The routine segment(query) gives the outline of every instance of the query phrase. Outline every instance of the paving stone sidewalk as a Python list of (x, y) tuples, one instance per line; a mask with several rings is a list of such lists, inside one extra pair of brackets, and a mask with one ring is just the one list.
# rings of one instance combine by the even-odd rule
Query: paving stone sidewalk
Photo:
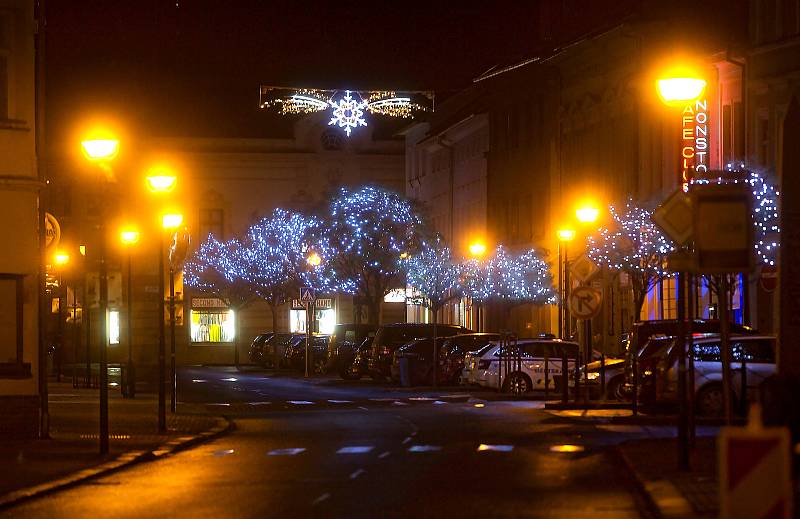
[(72, 384), (50, 383), (50, 439), (20, 440), (7, 440), (0, 444), (0, 470), (7, 474), (14, 474), (14, 478), (3, 478), (0, 482), (0, 503), (29, 488), (47, 487), (49, 483), (80, 473), (90, 474), (91, 470), (118, 465), (117, 459), (130, 459), (156, 450), (156, 455), (163, 453), (165, 448), (174, 448), (183, 443), (198, 439), (204, 434), (223, 429), (227, 423), (221, 418), (205, 415), (168, 414), (168, 432), (159, 435), (157, 417), (157, 398), (151, 394), (138, 394), (135, 399), (124, 399), (116, 392), (110, 392), (109, 409), (110, 452), (107, 456), (99, 456), (99, 397), (97, 389), (72, 388)]

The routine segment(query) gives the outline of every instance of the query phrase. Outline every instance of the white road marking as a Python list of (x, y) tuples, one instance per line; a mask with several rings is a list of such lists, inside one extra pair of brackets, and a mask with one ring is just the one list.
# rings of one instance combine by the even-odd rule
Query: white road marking
[(248, 405), (254, 406), (263, 405), (270, 405), (271, 403), (272, 402), (264, 401), (256, 401), (254, 402), (248, 402)]
[(203, 379), (192, 379), (192, 382), (195, 383), (204, 383), (208, 381), (204, 379)]
[(327, 402), (334, 404), (342, 404), (353, 403), (353, 401), (349, 400), (342, 400), (328, 399)]
[(359, 406), (358, 409), (366, 411), (368, 410), (368, 408), (361, 406)]
[(448, 403), (443, 401), (437, 400), (432, 403), (435, 405), (445, 405)]
[(329, 493), (323, 493), (312, 502), (312, 506), (314, 506), (330, 498), (331, 494)]
[(268, 452), (267, 455), (272, 456), (292, 455), (296, 455), (305, 451), (305, 448), (286, 448), (282, 449), (278, 449), (274, 450)]
[(291, 400), (287, 402), (294, 405), (311, 405), (315, 404), (315, 402), (303, 400)]
[(234, 449), (227, 449), (225, 450), (219, 450), (214, 452), (213, 455), (214, 456), (218, 457), (232, 454), (235, 452)]
[(350, 479), (354, 479), (367, 472), (363, 469), (360, 468), (349, 475)]
[(397, 406), (408, 406), (409, 404), (405, 402), (399, 401), (394, 401), (392, 404), (392, 405)]
[(411, 436), (407, 436), (402, 442), (404, 444), (406, 444), (412, 441), (412, 437)]
[(435, 398), (425, 397), (410, 397), (409, 400), (414, 401), (433, 401), (434, 399)]
[(383, 459), (387, 457), (391, 454), (389, 451), (385, 451), (379, 455), (378, 458)]
[(411, 452), (434, 452), (443, 450), (441, 446), (429, 445), (414, 445), (410, 447), (409, 446), (408, 451)]
[(337, 452), (337, 454), (360, 454), (367, 453), (371, 452), (374, 448), (374, 446), (348, 446), (340, 448)]
[(238, 379), (234, 377), (230, 377), (228, 378), (224, 378), (220, 380), (225, 381), (233, 382), (238, 381)]
[(477, 449), (478, 452), (494, 451), (499, 452), (509, 452), (513, 451), (514, 447), (513, 445), (508, 445), (486, 444), (480, 444)]

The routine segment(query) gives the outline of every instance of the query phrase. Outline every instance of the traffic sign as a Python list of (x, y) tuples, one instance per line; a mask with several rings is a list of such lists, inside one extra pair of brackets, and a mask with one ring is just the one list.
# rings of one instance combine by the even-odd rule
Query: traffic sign
[(579, 281), (583, 282), (587, 281), (600, 271), (599, 267), (584, 254), (569, 263), (569, 274)]
[(655, 209), (652, 219), (665, 233), (672, 241), (679, 245), (685, 245), (692, 239), (692, 210), (691, 201), (687, 195), (679, 188), (663, 203)]
[[(791, 458), (790, 437), (788, 429), (784, 427), (765, 428), (752, 422), (761, 419), (759, 414), (751, 412), (751, 424), (746, 427), (723, 427), (718, 442), (719, 475), (720, 517), (729, 519), (748, 518), (792, 518), (792, 491), (790, 462)], [(758, 414), (754, 421), (752, 414)]]
[(313, 303), (315, 300), (315, 290), (311, 287), (300, 287), (300, 300), (304, 303)]
[(774, 266), (767, 265), (762, 268), (760, 279), (760, 282), (763, 289), (767, 292), (774, 292), (777, 287), (778, 277), (777, 268)]
[(695, 186), (692, 190), (694, 252), (696, 256), (698, 271), (705, 273), (732, 273), (749, 271), (752, 266), (754, 257), (753, 240), (753, 229), (751, 213), (752, 197), (751, 188), (746, 184), (730, 184), (716, 185), (711, 184)]
[(61, 235), (61, 231), (60, 226), (56, 218), (51, 213), (45, 213), (45, 248), (57, 247), (60, 241)]
[(569, 295), (568, 304), (569, 311), (575, 318), (584, 320), (593, 318), (599, 313), (602, 303), (602, 292), (595, 288), (588, 286), (580, 286), (573, 289)]

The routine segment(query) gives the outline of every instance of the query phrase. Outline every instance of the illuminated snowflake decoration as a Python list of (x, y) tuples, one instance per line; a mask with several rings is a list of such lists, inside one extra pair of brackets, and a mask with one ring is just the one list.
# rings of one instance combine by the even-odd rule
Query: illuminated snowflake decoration
[(348, 89), (344, 97), (336, 101), (330, 101), (333, 112), (332, 117), (328, 124), (331, 125), (337, 125), (344, 130), (349, 138), (352, 129), (361, 126), (366, 126), (367, 122), (364, 118), (364, 111), (368, 103), (354, 98)]
[(433, 92), (417, 91), (399, 94), (393, 91), (356, 91), (346, 90), (343, 97), (339, 90), (307, 89), (296, 90), (283, 87), (262, 86), (260, 104), (261, 108), (275, 108), (283, 115), (301, 115), (330, 110), (331, 118), (328, 125), (341, 127), (349, 138), (353, 129), (367, 125), (366, 114), (396, 118), (412, 118), (416, 112), (433, 110), (434, 96)]

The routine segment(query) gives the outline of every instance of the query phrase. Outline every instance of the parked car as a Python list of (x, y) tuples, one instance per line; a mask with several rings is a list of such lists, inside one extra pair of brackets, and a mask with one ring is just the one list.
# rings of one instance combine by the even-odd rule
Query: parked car
[[(399, 323), (381, 326), (378, 330), (372, 345), (371, 357), (368, 362), (370, 376), (377, 378), (386, 378), (390, 376), (390, 368), (394, 351), (401, 346), (417, 339), (432, 338), (434, 325), (429, 323)], [(461, 326), (445, 324), (436, 324), (437, 336), (446, 337), (466, 333), (471, 333), (471, 331)]]
[(357, 347), (356, 353), (348, 369), (344, 374), (340, 373), (341, 377), (347, 380), (357, 380), (368, 373), (368, 361), (371, 355), (372, 348), (372, 344), (374, 340), (374, 336), (367, 336), (364, 340), (358, 348)]
[(262, 364), (266, 367), (278, 368), (287, 367), (286, 360), (286, 350), (292, 340), (300, 334), (293, 333), (277, 333), (264, 342), (262, 350)]
[[(756, 395), (759, 387), (766, 378), (776, 372), (775, 356), (776, 341), (775, 337), (762, 335), (734, 335), (730, 337), (731, 357), (731, 389), (734, 406), (752, 398)], [(722, 382), (722, 366), (719, 334), (715, 334), (693, 339), (694, 381), (694, 396), (697, 413), (704, 416), (721, 416), (724, 412)], [(644, 371), (641, 392), (643, 403), (672, 404), (677, 402), (677, 378), (679, 349), (673, 339), (654, 367)], [(745, 373), (745, 388), (742, 383), (743, 364)]]
[(363, 343), (365, 338), (369, 336), (374, 336), (377, 330), (377, 326), (366, 324), (359, 324), (349, 323), (347, 324), (338, 324), (335, 326), (329, 342), (327, 356), (326, 370), (330, 372), (335, 372), (345, 379), (349, 379), (352, 365), (359, 347)]
[(271, 337), (275, 335), (273, 332), (258, 334), (253, 340), (250, 346), (249, 353), (249, 358), (252, 363), (263, 365), (264, 361), (263, 355), (264, 351), (264, 345)]
[[(472, 351), (493, 341), (499, 340), (499, 334), (483, 333), (472, 333), (439, 338), (437, 341), (438, 359), (437, 383), (455, 385), (459, 384), (464, 366), (464, 362), (467, 351)], [(433, 383), (433, 340), (430, 338), (413, 341), (397, 349), (394, 354), (391, 369), (391, 377), (393, 381), (400, 381), (400, 363), (403, 358), (408, 359), (409, 377), (412, 384), (426, 384)]]
[[(325, 372), (329, 339), (329, 335), (311, 335), (309, 343), (309, 351), (310, 355), (309, 366), (309, 373), (320, 374)], [(288, 344), (285, 355), (287, 365), (297, 370), (305, 371), (306, 347), (306, 334), (296, 334)]]
[(497, 341), (478, 359), (473, 378), (478, 385), (494, 388), (500, 387), (505, 392), (523, 394), (534, 390), (543, 391), (545, 387), (545, 358), (548, 358), (548, 389), (559, 390), (562, 379), (561, 362), (562, 354), (566, 353), (568, 369), (567, 381), (574, 380), (574, 371), (580, 348), (578, 344), (557, 339), (518, 339), (516, 345), (502, 347)]
[[(590, 389), (591, 395), (616, 400), (626, 400), (630, 397), (626, 391), (626, 361), (625, 357), (611, 357), (601, 361), (595, 360), (586, 365), (584, 368)], [(601, 382), (603, 375), (605, 379), (605, 393), (600, 396)], [(604, 371), (604, 375), (600, 374)]]

